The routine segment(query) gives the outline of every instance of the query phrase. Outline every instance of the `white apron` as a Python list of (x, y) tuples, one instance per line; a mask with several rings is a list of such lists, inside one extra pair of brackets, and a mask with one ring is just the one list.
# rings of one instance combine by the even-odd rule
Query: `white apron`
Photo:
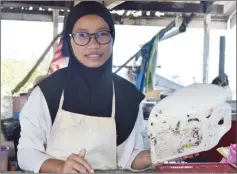
[(81, 114), (72, 113), (67, 111), (62, 110), (62, 106), (64, 98), (63, 92), (60, 101), (59, 109), (57, 114), (47, 143), (46, 152), (49, 155), (57, 159), (65, 160), (73, 153), (78, 154), (82, 149), (86, 149), (86, 154), (85, 158), (91, 165), (93, 169), (105, 170), (110, 169), (117, 169), (116, 152), (117, 145), (116, 142), (117, 136), (116, 132), (115, 115), (115, 97), (114, 86), (113, 88), (112, 111), (111, 117), (104, 117), (88, 116)]

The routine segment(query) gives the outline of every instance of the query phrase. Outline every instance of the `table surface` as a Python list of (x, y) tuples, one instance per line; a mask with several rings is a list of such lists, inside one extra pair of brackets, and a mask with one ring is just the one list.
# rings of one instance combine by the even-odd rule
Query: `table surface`
[[(112, 174), (119, 173), (134, 173), (132, 171), (126, 170), (109, 170), (107, 171), (95, 171), (95, 173), (114, 173)], [(144, 171), (138, 172), (135, 173), (156, 173), (158, 172), (154, 169), (149, 169)]]
[[(113, 174), (124, 173), (133, 173), (132, 171), (126, 170), (108, 170), (106, 171), (95, 171), (95, 173), (109, 173)], [(155, 169), (149, 169), (144, 171), (138, 172), (135, 173), (157, 173)], [(2, 173), (7, 173), (11, 174), (9, 173), (14, 174), (34, 174), (30, 172), (11, 172), (7, 171), (9, 172), (4, 172)]]
[[(95, 173), (110, 173), (114, 174), (123, 173), (135, 173), (129, 170), (121, 170), (117, 169), (119, 170), (104, 170), (106, 171), (99, 170), (95, 170)], [(150, 168), (146, 170), (139, 172), (135, 172), (138, 173), (157, 173), (156, 169), (153, 167), (151, 168)], [(4, 173), (19, 174), (24, 174), (22, 173), (27, 174), (33, 174), (33, 172), (23, 172), (19, 171), (13, 172), (8, 171), (6, 172), (2, 172)]]

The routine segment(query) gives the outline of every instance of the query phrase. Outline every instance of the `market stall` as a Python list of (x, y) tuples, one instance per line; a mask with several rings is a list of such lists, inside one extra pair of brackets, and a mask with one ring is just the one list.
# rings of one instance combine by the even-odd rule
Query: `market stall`
[[(188, 27), (193, 27), (204, 28), (203, 74), (203, 83), (208, 83), (208, 77), (209, 40), (211, 28), (217, 28), (226, 29), (235, 25), (236, 21), (233, 14), (236, 12), (236, 2), (229, 1), (226, 3), (220, 1), (214, 2), (205, 1), (201, 2), (165, 2), (167, 1), (151, 2), (119, 1), (111, 2), (103, 1), (104, 5), (111, 10), (116, 24), (124, 25), (128, 24), (133, 25), (149, 25), (162, 26), (163, 30), (160, 31), (133, 56), (122, 65), (117, 66), (118, 68), (115, 73), (126, 66), (131, 61), (142, 58), (142, 62), (134, 73), (136, 76), (136, 85), (138, 89), (144, 92), (152, 91), (155, 82), (157, 51), (157, 42), (162, 42), (162, 40), (168, 39), (184, 32), (188, 32)], [(3, 20), (26, 20), (49, 21), (54, 22), (54, 36), (53, 40), (39, 59), (37, 63), (26, 76), (15, 88), (12, 92), (14, 94), (18, 92), (20, 88), (24, 85), (38, 66), (42, 61), (49, 50), (53, 45), (55, 53), (57, 50), (57, 40), (62, 34), (58, 34), (58, 22), (64, 20), (71, 7), (78, 2), (49, 1), (45, 2), (35, 1), (28, 1), (23, 3), (15, 2), (6, 2), (1, 2), (1, 16)], [(13, 146), (7, 145), (7, 149), (1, 148), (1, 155), (6, 155), (9, 150), (14, 152), (9, 159), (8, 170), (15, 171), (21, 171), (17, 166), (16, 154), (18, 141), (20, 136), (19, 114), (29, 94), (20, 94), (22, 96), (14, 97), (13, 106), (13, 118), (9, 118), (2, 121), (1, 127), (8, 142), (13, 142)], [(218, 145), (211, 150), (201, 153), (196, 162), (221, 162), (222, 156), (215, 150), (219, 147), (225, 147), (236, 143), (236, 101), (228, 101), (232, 109), (232, 128), (223, 136)], [(220, 45), (219, 72), (216, 85), (223, 86), (228, 86), (228, 83), (224, 83), (227, 77), (224, 72), (224, 51), (225, 44), (221, 38)], [(153, 169), (145, 171), (146, 173), (166, 172), (172, 170), (164, 170), (172, 166), (165, 163), (157, 168), (153, 167)], [(144, 109), (146, 104), (153, 105), (159, 102), (161, 98), (151, 98), (150, 96), (144, 104)], [(144, 115), (145, 124), (149, 117), (152, 107), (149, 108)], [(225, 167), (236, 170), (236, 167), (231, 165), (220, 165), (223, 170)], [(165, 81), (159, 85), (167, 87), (169, 84)], [(165, 14), (160, 17), (157, 12), (161, 12)], [(213, 168), (212, 172), (218, 168), (216, 164)], [(193, 170), (186, 170), (180, 172), (193, 172)], [(175, 31), (169, 32), (172, 28), (177, 28)], [(174, 84), (177, 89), (183, 88)], [(187, 160), (183, 163), (195, 162)], [(127, 15), (129, 11), (132, 15)], [(190, 168), (190, 166), (186, 166), (186, 169)], [(122, 171), (115, 171), (116, 173)]]

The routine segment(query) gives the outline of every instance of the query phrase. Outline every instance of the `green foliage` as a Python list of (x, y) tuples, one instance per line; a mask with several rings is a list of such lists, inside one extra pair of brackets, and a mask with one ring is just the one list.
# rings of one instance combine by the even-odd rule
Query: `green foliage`
[[(33, 67), (37, 60), (36, 58), (28, 59), (24, 59), (6, 58), (2, 58), (1, 65), (1, 83), (2, 87), (7, 86), (11, 89), (9, 90), (13, 90), (19, 82), (23, 80), (23, 79), (28, 73), (32, 67)], [(36, 77), (47, 74), (49, 66), (51, 59), (47, 57), (46, 58), (39, 66), (30, 78), (28, 82), (22, 87), (18, 93), (28, 92), (29, 89), (33, 87), (34, 82), (36, 78)]]

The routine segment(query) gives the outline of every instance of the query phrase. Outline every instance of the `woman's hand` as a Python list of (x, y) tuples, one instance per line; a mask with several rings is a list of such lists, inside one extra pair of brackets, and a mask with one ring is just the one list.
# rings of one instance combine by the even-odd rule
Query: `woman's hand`
[(82, 150), (81, 150), (79, 154), (74, 154), (70, 155), (66, 161), (54, 159), (49, 159), (44, 162), (41, 167), (39, 172), (42, 173), (94, 173), (94, 171), (90, 164), (83, 158), (85, 158), (86, 150), (84, 149)]
[(182, 157), (183, 160), (190, 159), (194, 158), (199, 156), (199, 153), (197, 153), (195, 154)]
[(143, 170), (150, 167), (152, 164), (150, 155), (150, 151), (149, 150), (145, 150), (141, 152), (140, 152), (136, 157), (132, 163), (131, 168), (135, 170)]
[[(142, 170), (150, 167), (151, 166), (152, 166), (151, 156), (150, 155), (150, 150), (147, 150), (140, 152), (136, 157), (133, 162), (131, 166), (132, 169), (138, 170)], [(196, 154), (185, 156), (181, 158), (182, 160), (191, 159), (196, 157), (200, 155), (197, 152)]]
[(84, 149), (82, 150), (81, 150), (79, 154), (73, 154), (68, 157), (66, 161), (59, 166), (59, 173), (94, 173), (94, 171), (92, 167), (84, 158), (85, 158), (86, 150)]

